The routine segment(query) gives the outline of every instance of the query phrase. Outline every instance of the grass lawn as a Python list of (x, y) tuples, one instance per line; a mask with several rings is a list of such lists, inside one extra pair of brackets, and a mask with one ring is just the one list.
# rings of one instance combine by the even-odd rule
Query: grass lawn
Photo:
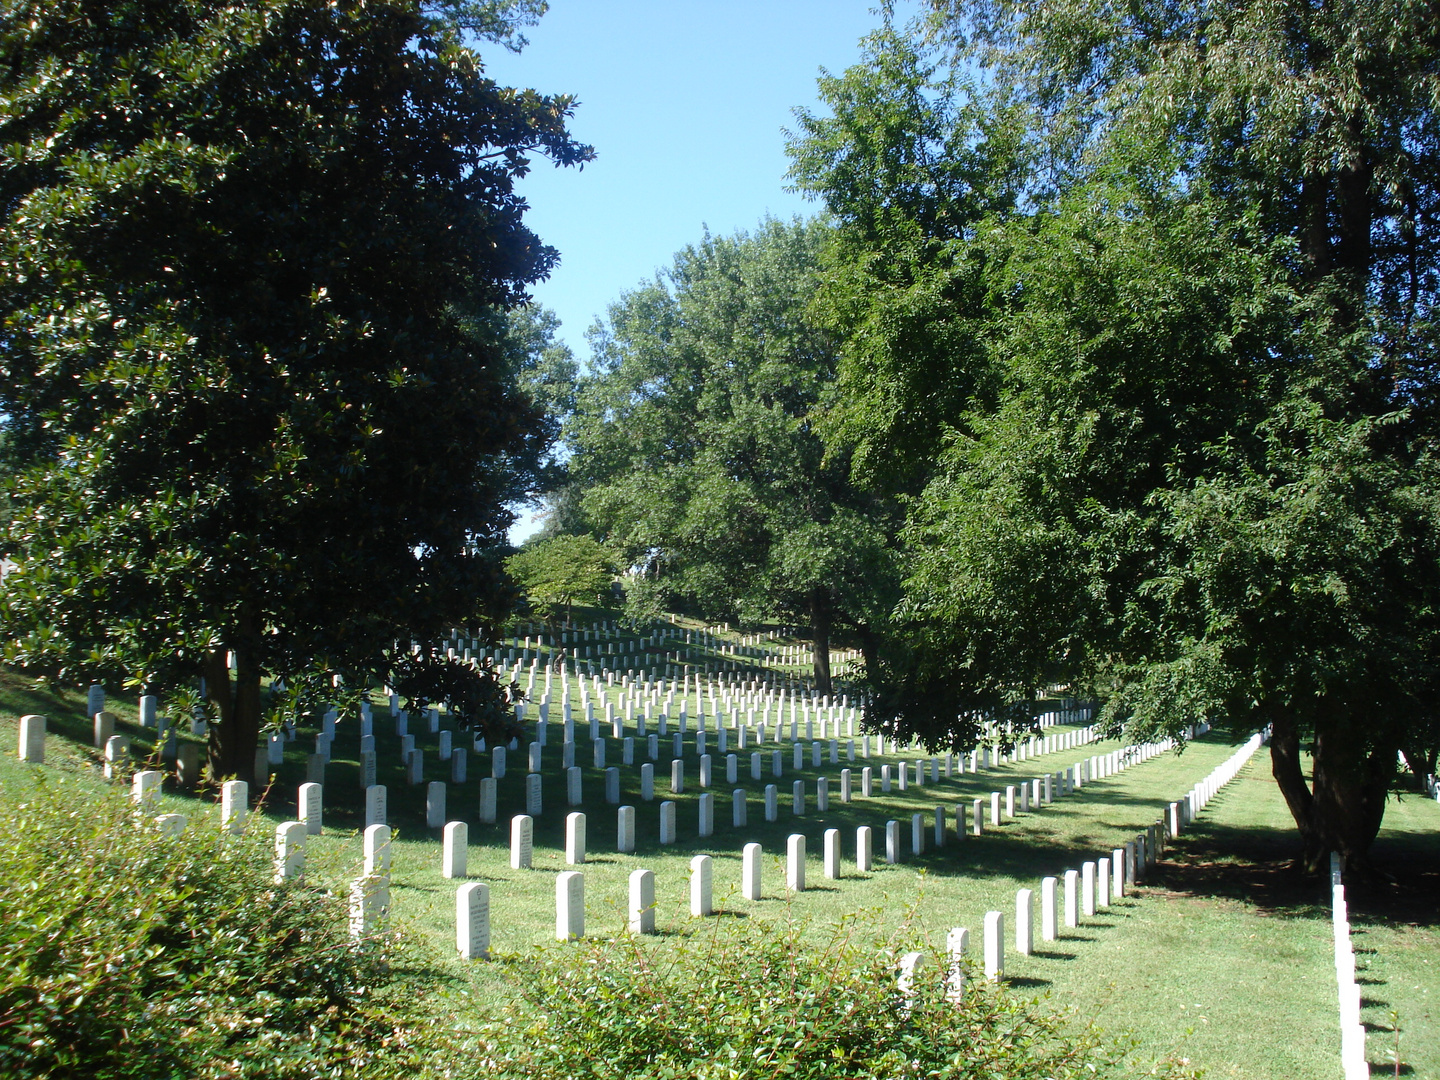
[[(629, 871), (642, 866), (656, 872), (658, 935), (645, 947), (662, 951), (695, 926), (688, 914), (688, 863), (697, 852), (714, 857), (715, 901), (725, 920), (803, 918), (820, 934), (847, 916), (878, 938), (900, 929), (940, 951), (950, 927), (968, 926), (977, 959), (985, 911), (1005, 912), (1008, 981), (1136, 1041), (1137, 1072), (1167, 1059), (1185, 1060), (1214, 1077), (1329, 1077), (1339, 1074), (1339, 1033), (1328, 907), (1320, 883), (1297, 881), (1284, 868), (1294, 848), (1293, 830), (1262, 750), (1175, 844), (1146, 883), (1052, 943), (1039, 942), (1040, 881), (1124, 844), (1235, 749), (1217, 735), (1200, 738), (1182, 754), (1165, 754), (978, 836), (955, 837), (953, 810), (993, 791), (1116, 747), (1102, 743), (884, 795), (879, 790), (879, 765), (899, 763), (894, 755), (851, 763), (812, 765), (808, 745), (799, 771), (786, 744), (781, 778), (772, 777), (767, 743), (764, 779), (751, 780), (747, 750), (741, 753), (738, 784), (724, 783), (724, 759), (715, 754), (715, 834), (698, 840), (698, 769), (691, 734), (686, 741), (686, 793), (670, 795), (668, 741), (662, 739), (653, 802), (639, 799), (640, 742), (634, 767), (622, 767), (622, 802), (637, 807), (637, 853), (615, 853), (615, 807), (603, 802), (603, 774), (592, 766), (584, 721), (576, 724), (589, 836), (585, 875), (587, 935), (609, 937), (624, 934)], [(490, 885), (495, 964), (464, 964), (453, 954), (454, 882), (441, 878), (439, 832), (424, 827), (424, 789), (403, 784), (392, 724), (379, 708), (375, 726), (395, 843), (392, 892), (397, 918), (435, 945), (436, 960), (421, 989), (449, 1011), (507, 1003), (530, 950), (553, 947), (555, 875), (563, 870), (565, 791), (560, 769), (560, 724), (552, 722), (544, 760), (545, 813), (536, 823), (533, 870), (509, 869), (508, 818), (523, 810), (524, 749), (511, 753), (495, 825), (478, 823), (479, 776), (490, 774), (488, 754), (471, 755), (468, 782), (449, 785), (447, 818), (470, 824), (469, 875)], [(1382, 865), (1401, 869), (1395, 890), (1351, 898), (1376, 1072), (1393, 1073), (1393, 1012), (1398, 1016), (1402, 1075), (1440, 1078), (1440, 1032), (1435, 1021), (1440, 805), (1404, 795), (1391, 806), (1375, 856)], [(309, 880), (339, 887), (358, 871), (361, 800), (356, 732), (342, 725), (326, 777), (326, 832), (309, 843)], [(51, 721), (46, 763), (93, 776), (94, 766), (78, 693), (37, 701), (8, 673), (0, 684), (0, 739), (6, 740), (0, 787), (22, 793), (29, 772), (14, 760), (15, 713), (43, 709)], [(274, 780), (266, 812), (273, 822), (291, 818), (311, 733), (302, 731)], [(935, 805), (945, 805), (952, 828), (945, 848), (910, 855), (910, 815), (924, 812), (928, 848)], [(1013, 951), (1015, 891), (1035, 889), (1036, 953), (1024, 958)], [(764, 899), (754, 904), (739, 896), (741, 846), (750, 840), (764, 846)], [(783, 861), (787, 835), (807, 837), (807, 891), (787, 894)], [(846, 873), (836, 882), (822, 877), (822, 837), (826, 828), (841, 829)], [(873, 826), (877, 867), (866, 876), (854, 872), (855, 827)], [(660, 800), (677, 802), (677, 845), (658, 845)], [(901, 821), (903, 861), (885, 865), (884, 822)], [(731, 786), (749, 790), (747, 827), (731, 827)], [(448, 779), (450, 766), (435, 760), (433, 738), (422, 735), (429, 780)], [(764, 822), (763, 786), (780, 787), (780, 818)], [(831, 777), (831, 805), (823, 815), (814, 808), (816, 777)], [(162, 809), (205, 813), (193, 797), (169, 794)], [(792, 814), (789, 785), (806, 781), (807, 814)], [(867, 763), (876, 771), (874, 798), (861, 798), (859, 770)], [(839, 771), (853, 769), (855, 801), (839, 802)], [(135, 710), (112, 707), (132, 736)], [(609, 739), (608, 764), (619, 764), (619, 745)]]

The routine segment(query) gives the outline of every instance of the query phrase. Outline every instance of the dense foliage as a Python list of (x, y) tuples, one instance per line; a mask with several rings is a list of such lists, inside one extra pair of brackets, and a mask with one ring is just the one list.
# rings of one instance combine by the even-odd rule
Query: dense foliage
[(835, 385), (836, 341), (807, 318), (827, 229), (821, 222), (788, 224), (770, 220), (752, 235), (710, 238), (677, 254), (673, 266), (652, 283), (622, 295), (593, 339), (594, 369), (582, 380), (565, 436), (572, 449), (571, 484), (591, 527), (607, 538), (641, 574), (635, 594), (652, 604), (657, 590), (708, 619), (777, 619), (807, 623), (815, 633), (817, 685), (829, 690), (829, 639), (833, 624), (856, 629), (867, 643), (893, 603), (895, 580), (890, 548), (891, 503), (850, 485), (845, 455), (827, 455), (811, 416)]
[(512, 599), (501, 567), (510, 501), (542, 463), (536, 405), (516, 387), (502, 318), (480, 316), (516, 304), (557, 259), (522, 223), (524, 204), (512, 187), (534, 151), (570, 165), (590, 156), (564, 130), (571, 100), (496, 86), (460, 38), (460, 25), (501, 39), (544, 7), (532, 1), (421, 4), (416, 0), (133, 0), (104, 4), (4, 0), (0, 24), (0, 402), (12, 479), (6, 552), (18, 565), (0, 591), (5, 660), (80, 683), (97, 674), (161, 687), (204, 678), (215, 713), (209, 763), (218, 774), (249, 775), (261, 713), (261, 679), (315, 668), (382, 679), (417, 639), (496, 621)]
[(186, 1077), (308, 1080), (321, 1077), (410, 1075), (439, 1046), (432, 1018), (417, 1011), (413, 995), (393, 995), (385, 988), (396, 980), (397, 943), (378, 937), (365, 950), (352, 947), (342, 898), (300, 885), (277, 887), (272, 882), (273, 837), (263, 827), (237, 838), (197, 823), (173, 839), (136, 817), (124, 795), (89, 791), (76, 782), (37, 771), (32, 781), (7, 784), (5, 812), (0, 819), (0, 1038), (0, 1071), (7, 1077), (65, 1078)]
[(713, 920), (705, 930), (660, 953), (633, 942), (592, 943), (551, 951), (515, 985), (525, 1005), (487, 1035), (488, 1063), (498, 1074), (545, 1078), (742, 1080), (780, 1076), (810, 1078), (925, 1076), (953, 1080), (995, 1077), (1049, 1079), (1109, 1075), (1125, 1055), (1101, 1044), (1093, 1031), (995, 987), (973, 982), (959, 1001), (948, 997), (944, 971), (933, 962), (920, 969), (909, 997), (897, 991), (897, 941), (878, 941), (854, 919), (834, 928), (829, 937), (816, 942), (802, 923)]
[(562, 534), (536, 540), (506, 560), (506, 568), (534, 609), (551, 621), (568, 617), (573, 604), (595, 605), (607, 602), (616, 571), (612, 554), (591, 536)]
[(858, 479), (912, 493), (905, 531), (907, 579), (894, 633), (871, 675), (904, 729), (935, 742), (965, 739), (967, 711), (980, 707), (1023, 723), (1031, 696), (1057, 682), (1103, 699), (1105, 723), (1139, 738), (1177, 731), (1201, 716), (1240, 731), (1273, 724), (1272, 761), (1313, 866), (1331, 849), (1357, 864), (1376, 835), (1401, 748), (1418, 762), (1434, 754), (1440, 593), (1436, 467), (1435, 253), (1440, 231), (1440, 47), (1430, 15), (1406, 3), (1300, 4), (1276, 0), (1099, 6), (1080, 0), (1020, 4), (955, 1), (914, 26), (875, 34), (864, 64), (821, 84), (831, 115), (804, 115), (793, 146), (795, 178), (836, 216), (839, 235), (818, 304), (842, 341), (841, 403), (826, 420), (831, 444), (854, 453)]

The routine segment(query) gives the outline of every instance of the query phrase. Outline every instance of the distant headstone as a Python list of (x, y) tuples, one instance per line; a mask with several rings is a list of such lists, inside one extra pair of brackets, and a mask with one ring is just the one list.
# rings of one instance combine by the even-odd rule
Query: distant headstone
[(676, 804), (672, 801), (662, 801), (660, 806), (659, 827), (659, 840), (661, 845), (667, 845), (675, 843), (676, 837)]
[(447, 821), (446, 804), (446, 786), (444, 782), (436, 781), (427, 785), (426, 817), (427, 827), (433, 829), (442, 828)]
[(701, 854), (693, 857), (690, 862), (690, 905), (692, 917), (706, 917), (713, 913), (713, 861), (710, 856)]
[(565, 849), (565, 860), (568, 865), (580, 865), (586, 862), (587, 837), (586, 832), (586, 815), (581, 812), (570, 812), (566, 818)]
[(566, 871), (559, 874), (556, 881), (556, 939), (562, 941), (582, 939), (585, 935), (584, 877), (581, 871)]
[(617, 811), (617, 851), (621, 853), (635, 852), (636, 845), (635, 807), (626, 805), (619, 807)]
[(533, 847), (533, 818), (529, 815), (515, 815), (511, 821), (511, 869), (531, 869)]
[(464, 959), (488, 959), (490, 955), (490, 902), (488, 886), (484, 883), (474, 882), (463, 885), (457, 890), (456, 905), (456, 931), (457, 949)]
[(452, 821), (445, 824), (442, 841), (442, 877), (449, 879), (462, 879), (467, 876), (468, 852), (468, 824), (462, 821)]
[(1004, 966), (1004, 921), (1002, 912), (993, 911), (985, 913), (984, 922), (984, 969), (986, 977), (992, 981), (998, 981), (1003, 978)]
[(873, 867), (873, 829), (868, 826), (859, 826), (856, 833), (856, 853), (857, 871), (861, 873), (870, 873)]
[(742, 893), (747, 900), (756, 901), (761, 900), (762, 892), (761, 872), (762, 868), (762, 846), (758, 843), (752, 842), (744, 845), (742, 852)]
[(316, 783), (307, 783), (300, 786), (297, 799), (298, 819), (305, 823), (307, 835), (321, 835), (322, 829), (323, 786)]
[(305, 855), (305, 842), (307, 831), (305, 823), (298, 821), (284, 822), (276, 828), (275, 844), (274, 877), (276, 883), (298, 880), (303, 874)]
[[(31, 714), (20, 717), (18, 755), (20, 760), (32, 764), (43, 764), (46, 738), (46, 717), (38, 714)], [(103, 708), (95, 712), (103, 712)]]
[(631, 932), (638, 934), (655, 934), (655, 888), (653, 871), (645, 869), (635, 869), (629, 876), (629, 912), (628, 925)]
[(802, 834), (791, 834), (787, 841), (787, 887), (793, 892), (805, 891), (806, 837)]

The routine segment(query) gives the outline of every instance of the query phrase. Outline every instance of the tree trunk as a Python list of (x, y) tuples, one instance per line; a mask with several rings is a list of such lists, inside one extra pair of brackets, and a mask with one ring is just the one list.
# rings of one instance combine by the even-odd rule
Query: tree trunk
[(213, 779), (234, 778), (254, 782), (254, 765), (262, 719), (261, 670), (252, 635), (246, 631), (253, 620), (242, 617), (236, 643), (231, 650), (236, 654), (236, 674), (232, 681), (227, 662), (227, 650), (223, 648), (207, 653), (204, 662), (207, 696), (216, 706), (219, 721), (209, 726), (208, 761)]
[(1385, 800), (1396, 769), (1396, 747), (1371, 745), (1365, 727), (1334, 702), (1322, 698), (1318, 705), (1312, 755), (1312, 777), (1309, 784), (1304, 776), (1298, 723), (1292, 713), (1284, 709), (1273, 720), (1271, 744), (1272, 771), (1299, 830), (1302, 843), (1301, 864), (1308, 871), (1324, 870), (1331, 852), (1339, 852), (1345, 871), (1368, 875), (1368, 853), (1383, 819)]
[(811, 605), (812, 627), (814, 650), (814, 678), (817, 691), (824, 696), (832, 693), (832, 685), (830, 667), (830, 642), (831, 620), (830, 599), (827, 591), (822, 588), (817, 588), (812, 591)]

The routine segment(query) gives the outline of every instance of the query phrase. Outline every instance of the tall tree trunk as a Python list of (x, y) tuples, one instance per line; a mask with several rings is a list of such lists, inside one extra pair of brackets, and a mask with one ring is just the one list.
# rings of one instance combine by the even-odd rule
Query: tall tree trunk
[(1299, 730), (1294, 714), (1281, 709), (1273, 719), (1271, 746), (1272, 771), (1301, 834), (1303, 867), (1311, 871), (1324, 869), (1330, 852), (1339, 852), (1346, 872), (1368, 873), (1368, 853), (1383, 820), (1385, 801), (1396, 767), (1396, 747), (1370, 744), (1366, 725), (1349, 715), (1345, 707), (1330, 699), (1321, 698), (1316, 713), (1316, 729), (1312, 753), (1312, 779), (1308, 784), (1304, 775)]
[(811, 604), (811, 616), (814, 647), (814, 678), (817, 691), (824, 696), (833, 693), (830, 666), (830, 643), (831, 621), (830, 598), (827, 590), (820, 588), (812, 589)]
[(232, 680), (227, 661), (227, 650), (223, 648), (207, 653), (204, 662), (207, 696), (216, 706), (218, 721), (210, 726), (208, 756), (211, 773), (215, 779), (234, 778), (254, 782), (255, 753), (258, 748), (262, 714), (261, 671), (253, 630), (258, 620), (242, 614), (232, 650), (236, 658), (235, 676)]

